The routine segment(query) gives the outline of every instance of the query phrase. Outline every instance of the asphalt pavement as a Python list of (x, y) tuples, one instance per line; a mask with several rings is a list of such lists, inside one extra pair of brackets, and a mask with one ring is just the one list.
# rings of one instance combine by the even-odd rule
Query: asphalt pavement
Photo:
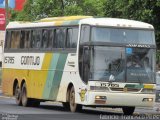
[(160, 111), (157, 111), (158, 108), (160, 108), (160, 104), (158, 103), (157, 102), (153, 108), (137, 108), (132, 116), (124, 116), (121, 109), (103, 108), (95, 108), (83, 107), (83, 111), (78, 113), (72, 113), (64, 109), (61, 103), (53, 102), (47, 102), (41, 103), (40, 107), (35, 108), (33, 107), (27, 107), (17, 106), (15, 103), (15, 99), (12, 97), (7, 97), (2, 95), (1, 90), (0, 91), (0, 119), (5, 120), (102, 120), (100, 119), (105, 120), (129, 120), (129, 119), (133, 120), (150, 119), (159, 120), (160, 118)]

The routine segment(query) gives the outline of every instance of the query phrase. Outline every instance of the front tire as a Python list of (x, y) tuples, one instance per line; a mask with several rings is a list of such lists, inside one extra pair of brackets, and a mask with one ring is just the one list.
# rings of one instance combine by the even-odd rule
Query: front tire
[(69, 97), (69, 101), (70, 111), (73, 112), (77, 112), (82, 110), (82, 105), (76, 104), (75, 101), (75, 91), (73, 85), (70, 91)]
[(122, 108), (124, 115), (132, 115), (134, 113), (135, 107), (124, 107)]

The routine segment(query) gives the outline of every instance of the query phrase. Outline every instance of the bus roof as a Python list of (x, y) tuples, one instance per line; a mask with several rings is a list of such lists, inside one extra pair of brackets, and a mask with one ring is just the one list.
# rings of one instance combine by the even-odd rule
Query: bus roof
[(74, 25), (85, 24), (99, 26), (104, 26), (117, 27), (126, 28), (124, 27), (131, 28), (154, 29), (152, 25), (147, 23), (142, 22), (133, 20), (122, 19), (114, 18), (100, 18), (96, 17), (96, 18), (92, 16), (67, 16), (65, 17), (55, 17), (45, 18), (37, 21), (31, 22), (24, 22), (20, 21), (10, 22), (7, 27), (7, 29), (16, 28), (28, 28), (33, 27), (56, 26)]

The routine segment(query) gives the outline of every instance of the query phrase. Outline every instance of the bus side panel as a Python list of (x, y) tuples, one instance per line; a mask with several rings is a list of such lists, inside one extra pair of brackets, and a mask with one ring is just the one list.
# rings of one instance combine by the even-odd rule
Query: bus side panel
[(28, 71), (27, 69), (23, 69), (22, 71), (21, 67), (22, 69), (21, 64), (21, 55), (28, 54), (26, 53), (19, 53), (21, 54), (17, 53), (16, 54), (14, 53), (4, 53), (3, 69), (1, 70), (3, 70), (2, 73), (2, 90), (5, 95), (11, 95), (9, 96), (13, 95), (13, 85), (15, 80), (18, 80), (19, 86), (21, 85), (21, 81), (24, 79), (27, 79), (28, 77), (27, 75)]
[[(14, 81), (17, 80), (18, 80), (19, 87), (21, 85), (21, 81), (24, 80), (26, 80), (28, 78), (27, 75), (28, 71), (27, 70), (23, 70), (8, 68), (3, 68), (3, 78), (2, 76), (3, 81), (2, 86), (2, 90), (5, 95), (9, 95), (9, 96), (13, 95), (13, 89)], [(27, 82), (26, 84), (28, 85), (29, 83)]]
[(9, 95), (10, 97), (13, 93), (13, 72), (9, 69), (2, 68), (4, 69), (1, 71), (3, 71), (2, 80), (2, 90), (4, 95)]
[(50, 66), (47, 78), (44, 89), (43, 94), (43, 99), (50, 100), (56, 100), (60, 85), (60, 83), (61, 81), (64, 68), (64, 64), (65, 65), (68, 54), (69, 53), (53, 53), (53, 55)]
[(75, 90), (75, 102), (80, 104), (84, 104), (84, 99), (83, 99), (85, 94), (82, 95), (81, 92), (82, 91), (86, 90), (86, 86), (87, 87), (83, 82), (80, 77), (79, 74), (77, 55), (73, 53), (72, 53), (68, 54), (68, 55), (64, 69), (63, 76), (62, 74), (62, 79), (60, 85), (60, 86), (57, 97), (56, 101), (66, 102), (67, 89), (70, 83), (74, 85), (73, 86)]
[[(29, 69), (29, 80), (31, 81), (30, 84), (30, 89), (28, 89), (30, 97), (29, 95), (30, 98), (42, 99), (43, 93), (43, 89), (45, 85), (48, 73), (48, 72), (50, 65), (52, 57), (52, 53), (48, 53), (44, 54), (45, 53), (38, 53), (40, 54), (36, 54), (36, 56), (41, 56), (40, 58), (42, 61), (41, 60), (42, 64), (42, 65), (40, 69), (37, 69), (35, 66), (35, 69)], [(31, 55), (33, 54), (28, 54)]]

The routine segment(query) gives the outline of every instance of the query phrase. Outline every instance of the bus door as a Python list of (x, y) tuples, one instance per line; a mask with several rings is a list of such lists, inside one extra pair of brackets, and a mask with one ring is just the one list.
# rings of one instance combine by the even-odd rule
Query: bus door
[(90, 65), (90, 47), (89, 46), (85, 46), (83, 47), (82, 60), (82, 78), (85, 83), (87, 83), (88, 79), (89, 79)]

